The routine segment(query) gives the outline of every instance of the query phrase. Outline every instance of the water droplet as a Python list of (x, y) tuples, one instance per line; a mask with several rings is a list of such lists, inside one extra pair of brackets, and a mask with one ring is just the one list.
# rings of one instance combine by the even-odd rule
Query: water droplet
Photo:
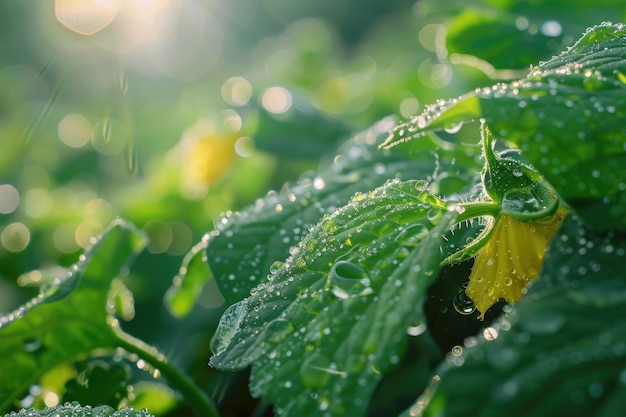
[(415, 189), (418, 191), (424, 191), (428, 190), (428, 182), (424, 180), (419, 180), (415, 182)]
[(331, 292), (339, 298), (344, 299), (354, 296), (365, 296), (373, 293), (370, 283), (369, 275), (363, 268), (356, 264), (346, 261), (339, 261), (334, 264), (329, 274), (329, 281)]
[(442, 211), (440, 209), (432, 208), (427, 213), (427, 217), (430, 222), (435, 223), (440, 219), (442, 215)]
[(23, 342), (23, 347), (24, 351), (31, 353), (36, 351), (39, 350), (42, 346), (42, 339), (41, 337), (37, 337), (33, 339), (28, 339)]
[(476, 309), (476, 307), (473, 303), (471, 299), (467, 296), (464, 289), (460, 289), (455, 295), (453, 299), (453, 305), (456, 311), (463, 315), (469, 315), (473, 313)]
[(320, 190), (324, 188), (326, 184), (323, 178), (319, 176), (318, 176), (313, 179), (313, 186), (316, 190)]
[(395, 240), (399, 245), (413, 247), (417, 246), (427, 237), (429, 233), (429, 229), (424, 225), (420, 223), (416, 223), (407, 227), (398, 234)]
[(240, 324), (246, 316), (248, 311), (247, 306), (247, 301), (245, 299), (229, 307), (223, 314), (218, 327), (210, 343), (210, 348), (215, 355), (219, 355), (227, 350), (233, 338), (240, 329)]
[(274, 261), (270, 266), (269, 270), (270, 274), (275, 274), (279, 269), (283, 267), (284, 263), (281, 261)]
[(418, 336), (423, 333), (427, 330), (427, 325), (423, 323), (415, 326), (409, 326), (407, 329), (407, 334), (411, 336)]
[(484, 339), (488, 341), (492, 341), (498, 338), (498, 332), (495, 328), (491, 327), (488, 327), (483, 330), (482, 334)]
[(546, 208), (546, 204), (541, 202), (530, 192), (525, 190), (515, 189), (505, 193), (502, 202), (502, 209), (504, 212), (515, 213), (529, 213), (538, 212)]
[(449, 126), (443, 129), (448, 133), (451, 134), (454, 134), (460, 131), (463, 126), (463, 122), (458, 122), (460, 123), (453, 123)]

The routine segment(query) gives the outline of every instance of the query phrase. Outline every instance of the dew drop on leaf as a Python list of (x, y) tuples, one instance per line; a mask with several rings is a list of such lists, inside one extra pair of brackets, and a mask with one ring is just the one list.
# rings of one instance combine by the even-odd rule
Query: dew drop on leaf
[(283, 262), (279, 261), (274, 261), (270, 266), (269, 270), (270, 274), (274, 274), (283, 266)]
[(41, 337), (37, 337), (33, 339), (28, 339), (24, 341), (23, 346), (24, 351), (29, 352), (34, 352), (38, 350), (42, 347), (42, 339)]
[(438, 209), (434, 208), (432, 209), (430, 209), (427, 213), (427, 217), (430, 222), (435, 223), (436, 223), (441, 216), (442, 215), (442, 211)]
[(418, 191), (427, 191), (428, 189), (428, 182), (424, 180), (418, 180), (415, 184), (415, 189)]
[(445, 131), (450, 134), (454, 134), (459, 132), (463, 126), (463, 122), (458, 122), (460, 123), (453, 123), (447, 127), (444, 128), (444, 132)]
[(223, 314), (218, 327), (211, 341), (211, 350), (216, 355), (223, 353), (228, 348), (233, 337), (239, 331), (239, 327), (247, 312), (247, 301), (245, 299), (229, 307)]
[(395, 239), (398, 244), (402, 246), (416, 247), (421, 242), (427, 237), (429, 232), (428, 228), (424, 225), (420, 223), (416, 223), (407, 227), (403, 230), (398, 235)]
[(470, 298), (465, 294), (465, 290), (462, 289), (457, 292), (453, 298), (453, 305), (456, 311), (460, 314), (465, 315), (469, 315), (473, 313), (476, 309), (476, 307)]
[(353, 262), (343, 261), (338, 261), (332, 267), (328, 277), (331, 292), (339, 298), (344, 299), (355, 296), (363, 296), (371, 294), (373, 291), (370, 284), (369, 274), (361, 267)]

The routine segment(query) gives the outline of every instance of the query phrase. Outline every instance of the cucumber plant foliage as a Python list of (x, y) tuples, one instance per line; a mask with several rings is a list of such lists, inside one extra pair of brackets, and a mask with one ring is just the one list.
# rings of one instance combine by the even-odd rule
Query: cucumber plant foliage
[[(624, 258), (623, 229), (626, 143), (626, 27), (606, 23), (590, 29), (569, 50), (532, 68), (527, 78), (486, 88), (429, 107), (422, 115), (397, 126), (382, 147), (405, 156), (409, 170), (381, 169), (382, 176), (395, 178), (368, 192), (366, 186), (375, 184), (377, 170), (371, 164), (385, 163), (385, 155), (349, 158), (360, 153), (347, 148), (336, 157), (339, 175), (348, 164), (354, 182), (340, 188), (322, 172), (318, 191), (312, 178), (283, 195), (271, 195), (249, 209), (222, 218), (206, 249), (208, 262), (225, 298), (233, 303), (223, 316), (213, 340), (211, 366), (230, 371), (252, 366), (250, 392), (275, 404), (277, 415), (357, 416), (366, 414), (368, 401), (383, 374), (398, 363), (408, 337), (407, 328), (426, 323), (421, 308), (428, 286), (435, 281), (441, 268), (479, 254), (494, 234), (489, 221), (470, 245), (453, 237), (473, 218), (511, 216), (534, 234), (533, 222), (548, 219), (562, 206), (559, 222), (567, 215), (566, 227), (552, 231), (539, 249), (546, 262), (523, 298), (503, 314), (484, 337), (469, 337), (463, 346), (456, 346), (436, 374), (435, 381), (406, 413), (410, 415), (508, 415), (533, 398), (537, 415), (551, 415), (566, 401), (573, 410), (595, 407), (606, 400), (607, 407), (617, 407), (626, 382), (625, 336), (609, 317), (619, 312), (621, 299), (615, 292), (626, 278), (621, 262), (605, 262), (607, 255)], [(506, 153), (497, 156), (497, 167), (484, 166), (481, 178), (475, 147), (438, 140), (434, 132), (481, 119), (483, 124), (483, 153), (488, 161), (494, 138), (521, 151), (523, 161)], [(438, 157), (435, 171), (422, 161), (424, 153), (412, 154), (416, 142)], [(438, 184), (452, 178), (457, 189), (444, 191)], [(577, 367), (594, 364), (595, 372), (575, 374)], [(568, 374), (568, 383), (555, 390), (554, 380)], [(482, 177), (482, 191), (474, 187)]]
[[(394, 127), (394, 121), (384, 120), (347, 140), (316, 172), (236, 213), (227, 213), (187, 258), (183, 267), (190, 275), (177, 277), (166, 298), (174, 314), (182, 318), (189, 311), (205, 282), (214, 279), (228, 305), (213, 336), (209, 365), (229, 372), (251, 367), (250, 393), (274, 404), (276, 416), (364, 416), (380, 381), (401, 362), (410, 342), (436, 333), (423, 308), (429, 289), (450, 267), (475, 258), (468, 285), (454, 289), (462, 297), (458, 312), (480, 320), (497, 300), (510, 302), (494, 322), (481, 322), (484, 330), (445, 352), (443, 361), (428, 343), (412, 344), (421, 356), (438, 364), (426, 389), (407, 402), (403, 416), (492, 416), (525, 414), (544, 416), (560, 414), (612, 416), (626, 406), (626, 192), (626, 26), (606, 23), (589, 29), (574, 45), (559, 55), (532, 68), (526, 78), (481, 89), (455, 99), (438, 101), (421, 115)], [(13, 405), (20, 394), (52, 367), (98, 348), (124, 347), (153, 364), (203, 415), (218, 415), (210, 399), (149, 347), (123, 333), (107, 305), (112, 280), (145, 243), (132, 226), (122, 222), (113, 226), (65, 276), (43, 286), (38, 297), (0, 320), (0, 411)], [(478, 145), (456, 142), (452, 134), (466, 122), (470, 128), (480, 121)]]

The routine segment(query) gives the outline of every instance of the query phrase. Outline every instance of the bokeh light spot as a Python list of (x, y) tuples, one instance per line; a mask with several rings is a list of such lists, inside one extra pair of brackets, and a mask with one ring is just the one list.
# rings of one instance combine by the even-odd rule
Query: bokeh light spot
[(75, 234), (76, 226), (70, 223), (61, 224), (55, 228), (52, 234), (52, 238), (53, 244), (57, 251), (64, 253), (72, 253), (78, 250), (79, 248), (74, 235)]
[(236, 106), (242, 106), (248, 103), (252, 95), (252, 86), (244, 77), (231, 77), (222, 85), (221, 92), (223, 98), (228, 104)]
[(11, 213), (16, 210), (19, 204), (20, 198), (18, 190), (13, 186), (9, 184), (2, 184), (0, 187), (0, 214), (7, 214)]
[(172, 233), (172, 242), (167, 251), (168, 254), (175, 256), (186, 254), (193, 243), (193, 234), (191, 228), (186, 224), (180, 221), (174, 221), (169, 223)]
[(292, 101), (292, 97), (290, 92), (286, 89), (282, 87), (274, 86), (276, 87), (271, 87), (265, 90), (264, 91), (261, 96), (261, 103), (264, 108), (268, 111), (272, 113), (278, 114), (286, 112), (291, 107)]
[(351, 86), (347, 79), (337, 74), (330, 74), (327, 79), (322, 82), (320, 86), (316, 89), (315, 94), (322, 108), (326, 111), (335, 114), (340, 114), (345, 111), (349, 104), (348, 98), (351, 91)]
[(217, 117), (218, 118), (217, 123), (225, 128), (226, 131), (230, 133), (236, 133), (241, 129), (242, 125), (242, 120), (240, 115), (235, 111), (231, 109), (227, 109), (220, 112)]
[(85, 220), (79, 224), (74, 233), (74, 237), (75, 241), (81, 248), (85, 249), (91, 245), (92, 238), (102, 233), (104, 228), (100, 222), (93, 220)]
[(90, 123), (82, 114), (71, 114), (64, 117), (59, 124), (58, 129), (58, 134), (61, 141), (66, 145), (73, 148), (79, 148), (84, 146), (89, 142), (91, 135), (91, 130), (92, 128)]
[(416, 98), (410, 97), (401, 101), (399, 110), (403, 118), (408, 118), (416, 114), (419, 109), (419, 102)]
[(13, 252), (21, 252), (27, 247), (30, 241), (30, 231), (23, 223), (15, 222), (6, 226), (0, 235), (0, 241), (6, 250)]
[(96, 198), (91, 200), (86, 203), (83, 209), (83, 213), (86, 219), (90, 219), (96, 221), (102, 225), (110, 223), (113, 213), (111, 205), (106, 201), (102, 199)]
[(557, 37), (561, 35), (562, 31), (562, 27), (560, 23), (556, 21), (552, 20), (549, 20), (542, 24), (541, 28), (541, 32), (546, 36), (551, 37)]
[(421, 82), (430, 88), (437, 89), (444, 88), (451, 82), (453, 73), (452, 72), (452, 68), (446, 64), (435, 63), (426, 58), (418, 68), (418, 75)]
[(48, 391), (44, 396), (43, 400), (46, 407), (54, 407), (58, 405), (59, 403), (59, 398), (58, 394), (52, 391)]
[(160, 220), (150, 220), (143, 226), (142, 230), (148, 235), (149, 243), (147, 249), (149, 253), (156, 254), (166, 252), (172, 243), (173, 239), (173, 233), (170, 225)]
[(55, 0), (54, 6), (56, 18), (62, 25), (75, 32), (84, 35), (92, 35), (100, 31), (109, 25), (114, 20), (118, 13), (119, 9), (119, 0)]
[(25, 210), (27, 215), (33, 218), (43, 218), (49, 214), (53, 207), (53, 198), (51, 193), (47, 189), (41, 188), (34, 188), (29, 190), (25, 194), (24, 203)]
[(234, 145), (235, 151), (239, 156), (244, 157), (250, 157), (254, 154), (256, 147), (253, 139), (246, 136), (238, 138)]

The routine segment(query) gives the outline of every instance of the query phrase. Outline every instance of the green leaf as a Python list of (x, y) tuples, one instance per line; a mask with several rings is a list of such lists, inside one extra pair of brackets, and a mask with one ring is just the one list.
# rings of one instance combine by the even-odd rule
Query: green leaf
[(31, 384), (36, 383), (41, 376), (56, 365), (89, 353), (96, 348), (116, 346), (118, 338), (108, 321), (107, 302), (111, 281), (145, 246), (145, 238), (135, 227), (122, 221), (116, 221), (81, 257), (79, 262), (68, 269), (66, 274), (43, 286), (39, 295), (13, 312), (0, 318), (0, 355), (3, 359), (0, 363), (0, 410), (6, 410)]
[(488, 62), (496, 68), (501, 69), (511, 69), (524, 68), (540, 59), (550, 56), (551, 44), (556, 42), (554, 37), (549, 37), (538, 31), (531, 33), (516, 28), (516, 16), (502, 11), (469, 8), (456, 15), (447, 28), (446, 45), (448, 52), (452, 54), (456, 53), (472, 55)]
[(275, 154), (301, 158), (318, 158), (336, 145), (341, 139), (345, 139), (351, 132), (350, 128), (342, 119), (329, 116), (312, 104), (314, 100), (306, 91), (291, 91), (289, 98), (292, 101), (284, 112), (276, 112), (272, 113), (259, 104), (255, 108), (258, 119), (254, 135), (256, 147), (262, 150), (271, 152)]
[(211, 272), (207, 266), (205, 249), (210, 235), (206, 235), (206, 237), (189, 251), (184, 258), (178, 274), (173, 280), (173, 284), (168, 290), (165, 296), (166, 305), (172, 315), (178, 318), (183, 317), (189, 313), (195, 304), (204, 286), (212, 277)]
[(556, 189), (561, 196), (590, 224), (601, 229), (626, 226), (626, 142), (626, 27), (620, 23), (615, 25), (606, 23), (589, 29), (578, 42), (566, 51), (532, 69), (529, 75), (521, 80), (478, 90), (465, 96), (429, 107), (426, 112), (403, 125), (398, 126), (386, 145), (411, 139), (433, 130), (441, 129), (481, 117), (485, 119), (495, 136), (509, 141), (519, 146), (525, 158), (533, 164)]
[(83, 404), (91, 404), (108, 405), (115, 408), (119, 405), (121, 399), (128, 395), (128, 382), (131, 371), (129, 364), (124, 362), (120, 362), (106, 361), (101, 359), (97, 359), (88, 362), (86, 367), (76, 366), (78, 374), (77, 378), (69, 380), (65, 385), (65, 392), (63, 395), (63, 402), (77, 402)]
[(146, 410), (135, 410), (131, 408), (124, 408), (117, 411), (108, 406), (100, 406), (94, 407), (88, 406), (81, 406), (75, 402), (48, 408), (42, 410), (38, 410), (31, 408), (22, 410), (8, 414), (4, 417), (154, 417)]
[(345, 205), (355, 193), (366, 193), (384, 183), (390, 178), (409, 179), (427, 179), (433, 194), (464, 196), (480, 180), (478, 175), (482, 165), (479, 160), (480, 148), (461, 146), (445, 142), (434, 136), (428, 136), (424, 138), (391, 150), (378, 150), (377, 146), (394, 126), (391, 120), (383, 120), (367, 131), (356, 135), (345, 143), (318, 172), (309, 174), (292, 186), (287, 186), (279, 193), (271, 192), (254, 205), (236, 213), (229, 213), (217, 222), (217, 232), (210, 236), (207, 251), (208, 262), (218, 285), (228, 304), (232, 304), (249, 295), (250, 291), (265, 279), (273, 264), (284, 260), (292, 247), (296, 245), (322, 217)]
[(442, 236), (454, 223), (456, 212), (448, 212), (447, 204), (425, 191), (423, 181), (403, 181), (395, 179), (367, 194), (358, 194), (345, 206), (322, 219), (291, 252), (291, 256), (281, 265), (274, 268), (267, 281), (252, 290), (250, 297), (230, 307), (222, 318), (212, 344), (215, 355), (210, 360), (211, 365), (223, 370), (237, 370), (252, 364), (251, 392), (276, 404), (276, 414), (290, 416), (363, 415), (370, 397), (382, 374), (400, 361), (409, 325), (423, 324), (422, 303), (429, 285), (436, 279), (442, 258)]
[(132, 408), (139, 409), (148, 408), (154, 413), (158, 415), (164, 415), (173, 408), (177, 403), (176, 393), (172, 389), (165, 385), (148, 381), (141, 381), (134, 385), (133, 388), (134, 397), (131, 402)]
[(606, 416), (621, 415), (626, 405), (626, 253), (626, 235), (622, 233), (600, 234), (586, 230), (576, 216), (569, 216), (550, 247), (540, 276), (530, 288), (527, 295), (494, 326), (487, 340), (483, 337), (466, 339), (464, 346), (458, 346), (439, 370), (438, 381), (406, 416), (418, 414), (422, 405), (427, 404), (421, 415), (472, 416), (480, 417), (524, 414), (538, 417), (559, 415)]

